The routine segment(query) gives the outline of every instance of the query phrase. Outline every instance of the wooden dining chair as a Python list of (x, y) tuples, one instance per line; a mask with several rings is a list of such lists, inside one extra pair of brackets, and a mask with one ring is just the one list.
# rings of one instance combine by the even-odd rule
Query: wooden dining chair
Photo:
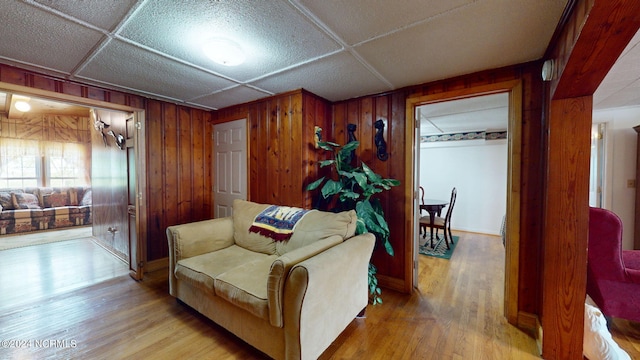
[[(450, 226), (453, 209), (456, 201), (457, 195), (457, 190), (454, 186), (451, 193), (451, 196), (448, 208), (444, 218), (442, 217), (434, 217), (433, 227), (436, 231), (436, 238), (438, 238), (438, 230), (443, 228), (445, 242), (447, 249), (451, 249), (449, 243), (453, 243), (453, 239)], [(421, 227), (424, 226), (426, 232), (426, 227), (430, 227), (432, 225), (428, 222), (421, 222)]]

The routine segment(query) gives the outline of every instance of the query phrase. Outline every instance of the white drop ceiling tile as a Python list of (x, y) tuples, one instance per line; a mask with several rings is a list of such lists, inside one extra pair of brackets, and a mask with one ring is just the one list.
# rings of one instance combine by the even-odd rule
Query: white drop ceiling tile
[(162, 57), (158, 55), (116, 40), (112, 40), (100, 51), (99, 56), (94, 57), (79, 73), (80, 77), (143, 91), (147, 93), (184, 101), (217, 91), (235, 84), (232, 82), (205, 72)]
[(246, 103), (273, 95), (274, 94), (267, 93), (245, 86), (238, 86), (233, 88), (224, 90), (220, 92), (193, 100), (190, 102), (200, 106), (215, 109), (220, 109), (237, 104)]
[(337, 101), (368, 94), (372, 94), (390, 90), (386, 84), (377, 78), (350, 54), (346, 51), (331, 56), (251, 83), (257, 87), (275, 93), (280, 93), (296, 89), (303, 88), (330, 101)]
[[(244, 81), (339, 50), (340, 46), (300, 14), (286, 1), (224, 1), (179, 2), (172, 0), (161, 0), (146, 3), (124, 27), (120, 35), (131, 40), (205, 68), (213, 70), (231, 78)], [(203, 44), (211, 37), (224, 37), (236, 42), (243, 48), (248, 58), (244, 64), (234, 67), (228, 67), (216, 64), (206, 57), (201, 50)]]
[[(537, 2), (521, 1), (500, 2), (503, 6), (493, 6), (494, 0), (471, 4), (444, 17), (439, 17), (423, 24), (400, 31), (364, 44), (355, 48), (365, 59), (396, 87), (401, 87), (423, 82), (447, 78), (477, 71), (530, 61), (542, 57), (563, 9), (556, 1), (557, 7), (544, 7)], [(549, 16), (550, 19), (540, 20), (545, 12), (554, 12), (557, 16)], [(552, 2), (543, 2), (549, 6)]]
[(0, 21), (0, 33), (2, 37), (0, 44), (0, 56), (22, 63), (56, 70), (68, 73), (78, 64), (101, 38), (101, 33), (53, 15), (30, 5), (21, 2), (7, 1), (0, 1), (0, 13), (13, 19), (20, 19), (20, 21)]
[(134, 0), (120, 0), (116, 1), (108, 0), (89, 0), (75, 1), (69, 0), (65, 1), (55, 0), (34, 0), (41, 4), (89, 23), (107, 31), (112, 30), (125, 15), (136, 1)]
[(375, 1), (367, 0), (351, 0), (346, 7), (344, 1), (333, 1), (299, 0), (302, 5), (309, 10), (348, 44), (352, 45), (383, 34), (400, 29), (412, 24), (432, 18), (472, 2), (474, 0), (450, 0), (446, 1), (434, 0)]

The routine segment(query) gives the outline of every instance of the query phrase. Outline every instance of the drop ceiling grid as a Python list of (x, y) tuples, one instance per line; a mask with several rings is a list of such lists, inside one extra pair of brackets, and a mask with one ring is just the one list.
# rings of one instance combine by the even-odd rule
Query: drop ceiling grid
[[(0, 46), (0, 61), (7, 64), (104, 87), (214, 109), (254, 100), (276, 93), (303, 87), (321, 96), (334, 101), (357, 97), (487, 69), (540, 59), (568, 0), (531, 1), (527, 0), (453, 0), (445, 2), (434, 0), (408, 0), (401, 2), (353, 0), (347, 2), (306, 0), (228, 1), (121, 0), (114, 2), (91, 0), (76, 2), (41, 0), (6, 0), (0, 2), (0, 11), (6, 16), (0, 24), (4, 39)], [(212, 64), (200, 51), (200, 44), (215, 30), (242, 42), (250, 57), (244, 66), (230, 68)], [(637, 67), (619, 77), (625, 82), (605, 79), (598, 92), (606, 95), (607, 107), (638, 101), (636, 82), (640, 73)], [(628, 55), (639, 51), (631, 45), (621, 60), (623, 68), (633, 68), (640, 60), (625, 61)]]

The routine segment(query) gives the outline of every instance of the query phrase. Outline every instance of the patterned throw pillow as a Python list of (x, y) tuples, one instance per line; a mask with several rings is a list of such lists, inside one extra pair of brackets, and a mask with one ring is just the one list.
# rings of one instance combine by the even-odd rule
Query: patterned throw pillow
[(43, 196), (43, 203), (45, 208), (63, 207), (64, 206), (68, 205), (69, 201), (68, 193), (64, 192), (66, 193), (54, 193), (46, 195)]
[(0, 205), (2, 206), (3, 210), (13, 210), (14, 208), (11, 193), (5, 192), (0, 192)]
[(14, 209), (41, 209), (38, 201), (38, 197), (35, 195), (27, 193), (11, 193)]

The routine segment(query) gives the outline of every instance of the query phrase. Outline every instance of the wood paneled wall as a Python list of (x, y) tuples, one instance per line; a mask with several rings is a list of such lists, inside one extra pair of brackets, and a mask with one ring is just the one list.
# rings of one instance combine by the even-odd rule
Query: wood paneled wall
[(161, 259), (168, 256), (168, 250), (165, 231), (168, 226), (212, 218), (211, 188), (212, 160), (212, 129), (210, 112), (154, 100), (148, 100), (146, 110), (147, 198), (147, 257), (149, 261)]
[[(400, 91), (392, 93), (365, 97), (337, 103), (333, 105), (333, 119), (334, 125), (333, 140), (341, 145), (348, 142), (347, 124), (356, 124), (355, 137), (361, 143), (356, 152), (357, 160), (366, 163), (371, 169), (385, 178), (392, 178), (401, 181), (401, 186), (395, 187), (378, 195), (383, 207), (386, 219), (390, 229), (390, 240), (396, 255), (392, 257), (388, 255), (383, 247), (376, 246), (372, 260), (378, 269), (379, 279), (385, 286), (401, 290), (404, 284), (405, 263), (403, 254), (407, 251), (412, 242), (405, 233), (406, 222), (411, 220), (412, 214), (404, 214), (405, 203), (412, 199), (405, 199), (404, 193), (407, 182), (405, 175), (406, 158), (405, 149), (405, 143), (412, 140), (405, 138), (406, 129), (405, 112), (407, 91)], [(379, 160), (376, 155), (375, 137), (376, 131), (373, 124), (378, 120), (382, 120), (386, 125), (383, 132), (384, 138), (387, 144), (388, 159), (384, 161)]]
[(318, 178), (317, 160), (326, 158), (321, 150), (316, 150), (313, 145), (314, 127), (319, 125), (323, 130), (323, 138), (328, 141), (332, 130), (330, 107), (328, 101), (302, 90), (298, 90), (271, 97), (267, 99), (223, 109), (216, 113), (216, 124), (241, 119), (247, 119), (249, 145), (248, 164), (249, 169), (248, 184), (249, 200), (261, 203), (277, 204), (310, 208), (312, 204), (312, 194), (304, 190), (308, 184)]

